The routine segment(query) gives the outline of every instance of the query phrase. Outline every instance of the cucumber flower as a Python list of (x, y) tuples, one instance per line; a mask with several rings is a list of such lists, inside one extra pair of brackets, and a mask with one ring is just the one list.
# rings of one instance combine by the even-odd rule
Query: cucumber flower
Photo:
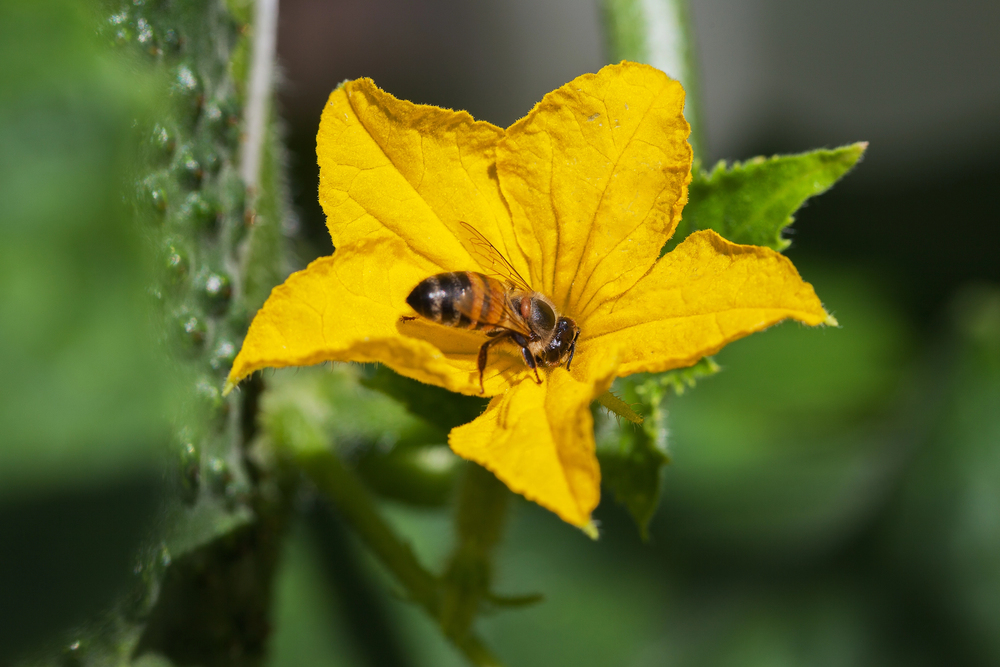
[(493, 398), (481, 416), (449, 433), (449, 445), (458, 455), (483, 465), (514, 491), (552, 511), (569, 523), (592, 531), (591, 514), (600, 499), (600, 470), (596, 455), (590, 404), (620, 376), (686, 367), (739, 338), (788, 318), (813, 326), (833, 321), (788, 259), (767, 248), (730, 243), (711, 230), (693, 233), (666, 256), (660, 253), (677, 226), (687, 199), (692, 159), (682, 86), (651, 66), (625, 62), (577, 78), (547, 95), (523, 118), (505, 130), (465, 113), (396, 99), (365, 78), (343, 83), (332, 93), (323, 110), (318, 136), (319, 194), (335, 250), (277, 286), (254, 319), (227, 381), (227, 391), (257, 369), (318, 364), (327, 361), (380, 362), (407, 377), (469, 395), (481, 394), (478, 352), (487, 338), (482, 332), (444, 326), (416, 315), (406, 299), (417, 284), (436, 273), (467, 271), (495, 275), (469, 236), (470, 227), (489, 242), (533, 289), (550, 298), (559, 314), (573, 319), (580, 329), (572, 364), (541, 368), (539, 384), (514, 343), (491, 345), (481, 391)]

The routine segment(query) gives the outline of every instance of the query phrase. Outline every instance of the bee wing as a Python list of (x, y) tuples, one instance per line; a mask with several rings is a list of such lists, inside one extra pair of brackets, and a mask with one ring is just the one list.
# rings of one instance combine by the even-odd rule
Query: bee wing
[[(508, 330), (527, 336), (533, 336), (532, 332), (523, 318), (510, 302), (505, 290), (502, 301), (496, 298), (496, 291), (493, 291), (489, 313), (488, 320), (484, 319), (485, 313), (481, 312), (477, 313), (473, 312), (474, 303), (457, 300), (452, 304), (456, 310), (471, 320), (500, 329)], [(486, 289), (491, 289), (487, 284)]]
[(470, 224), (461, 220), (459, 224), (470, 234), (470, 250), (485, 271), (490, 271), (495, 275), (509, 282), (519, 289), (529, 292), (533, 291), (525, 280), (512, 265), (496, 248), (490, 241)]

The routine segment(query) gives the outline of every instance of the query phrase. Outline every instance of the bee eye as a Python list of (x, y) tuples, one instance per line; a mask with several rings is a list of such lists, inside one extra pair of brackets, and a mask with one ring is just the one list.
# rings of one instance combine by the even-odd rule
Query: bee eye
[(552, 330), (556, 323), (556, 318), (555, 313), (549, 305), (539, 299), (533, 299), (530, 319), (532, 327), (535, 331), (540, 331), (548, 332)]

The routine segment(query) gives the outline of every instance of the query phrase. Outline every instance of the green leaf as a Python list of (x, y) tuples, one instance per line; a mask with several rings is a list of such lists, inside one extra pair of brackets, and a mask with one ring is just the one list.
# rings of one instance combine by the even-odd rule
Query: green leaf
[(710, 173), (697, 168), (689, 190), (689, 199), (676, 232), (663, 251), (671, 250), (692, 232), (710, 228), (734, 243), (765, 246), (782, 252), (790, 243), (782, 237), (782, 230), (793, 222), (793, 214), (809, 198), (825, 192), (859, 161), (867, 147), (866, 141), (831, 150), (821, 149), (796, 155), (776, 156), (769, 158), (759, 157), (727, 167), (721, 160)]
[[(603, 484), (614, 492), (617, 501), (625, 505), (636, 523), (642, 538), (648, 540), (648, 525), (656, 509), (660, 494), (662, 467), (669, 463), (666, 401), (672, 391), (677, 395), (694, 386), (699, 378), (715, 374), (721, 369), (711, 357), (705, 357), (692, 366), (655, 375), (639, 374), (620, 379), (614, 385), (613, 393), (609, 392), (598, 402), (610, 412), (597, 415), (595, 421), (597, 452), (602, 474)], [(622, 422), (620, 417), (635, 422), (629, 415), (634, 410), (642, 414), (641, 426)]]
[(643, 541), (648, 539), (648, 525), (655, 511), (658, 502), (660, 469), (669, 461), (669, 456), (647, 432), (645, 427), (633, 427), (630, 423), (610, 436), (598, 440), (597, 452), (602, 474), (603, 484), (613, 492), (617, 501), (625, 506), (636, 523)]
[(664, 401), (668, 384), (661, 383), (658, 377), (645, 376), (638, 384), (629, 377), (616, 384), (616, 390), (623, 394), (626, 402), (635, 405), (635, 398), (644, 398), (642, 425), (620, 424), (618, 419), (613, 420), (607, 415), (599, 415), (595, 418), (597, 451), (604, 485), (613, 492), (617, 501), (625, 506), (636, 523), (643, 541), (648, 539), (648, 525), (656, 509), (660, 492), (660, 471), (670, 460), (667, 447), (666, 413)]

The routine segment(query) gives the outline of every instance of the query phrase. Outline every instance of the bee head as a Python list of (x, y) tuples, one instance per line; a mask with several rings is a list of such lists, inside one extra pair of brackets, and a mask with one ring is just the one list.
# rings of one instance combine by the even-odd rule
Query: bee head
[(557, 366), (565, 360), (568, 371), (575, 349), (576, 341), (581, 331), (573, 319), (566, 317), (559, 317), (552, 338), (538, 359), (546, 366)]

